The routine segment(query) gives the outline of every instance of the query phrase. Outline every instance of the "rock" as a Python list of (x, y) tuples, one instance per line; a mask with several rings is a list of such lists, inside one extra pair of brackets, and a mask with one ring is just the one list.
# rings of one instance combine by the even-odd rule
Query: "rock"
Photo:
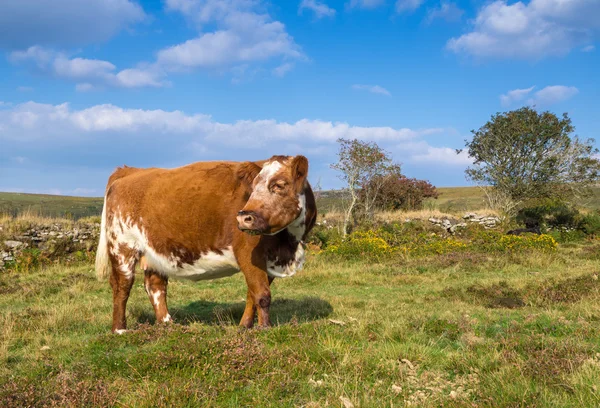
[(25, 243), (19, 241), (7, 240), (8, 241), (4, 241), (4, 246), (10, 249), (16, 249), (20, 247), (25, 245)]

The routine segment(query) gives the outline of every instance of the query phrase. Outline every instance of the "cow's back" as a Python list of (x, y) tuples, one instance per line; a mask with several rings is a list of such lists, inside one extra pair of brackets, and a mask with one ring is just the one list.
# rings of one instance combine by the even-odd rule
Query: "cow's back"
[(127, 167), (117, 169), (110, 178), (106, 194), (108, 224), (121, 222), (139, 229), (144, 237), (132, 236), (132, 240), (147, 240), (137, 245), (148, 245), (153, 251), (165, 256), (175, 255), (182, 263), (192, 263), (204, 253), (219, 251), (232, 245), (234, 231), (237, 230), (235, 218), (236, 212), (242, 207), (247, 194), (236, 176), (237, 162), (202, 162), (174, 169), (161, 169), (157, 168), (143, 169)]

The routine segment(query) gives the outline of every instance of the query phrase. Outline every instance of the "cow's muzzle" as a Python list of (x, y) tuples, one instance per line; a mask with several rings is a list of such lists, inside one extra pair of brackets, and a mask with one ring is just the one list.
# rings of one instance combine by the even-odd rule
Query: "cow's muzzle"
[(242, 231), (246, 232), (253, 235), (265, 233), (268, 229), (268, 226), (266, 222), (263, 217), (252, 211), (245, 211), (243, 210), (238, 212), (237, 218), (238, 224), (238, 228)]

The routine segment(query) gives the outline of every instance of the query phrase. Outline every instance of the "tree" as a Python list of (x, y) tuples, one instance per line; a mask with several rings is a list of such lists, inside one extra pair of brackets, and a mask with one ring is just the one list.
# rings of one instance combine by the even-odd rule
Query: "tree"
[(593, 147), (594, 139), (581, 140), (572, 134), (575, 129), (566, 113), (560, 118), (550, 112), (538, 113), (534, 108), (524, 107), (517, 110), (493, 115), (490, 121), (477, 130), (472, 130), (473, 137), (471, 141), (465, 141), (469, 156), (474, 159), (474, 165), (466, 170), (467, 178), (484, 187), (491, 205), (511, 212), (526, 200), (546, 198), (565, 200), (572, 198), (578, 198), (590, 192), (589, 188), (598, 181), (600, 170), (600, 161), (594, 156), (599, 150)]
[(399, 174), (400, 166), (393, 163), (390, 155), (373, 142), (364, 142), (356, 139), (350, 140), (341, 138), (337, 140), (340, 145), (338, 162), (331, 165), (332, 168), (341, 172), (340, 178), (347, 183), (347, 188), (350, 194), (350, 200), (344, 211), (343, 235), (346, 235), (351, 218), (356, 208), (360, 206), (368, 218), (373, 216), (376, 201), (381, 187), (392, 175)]

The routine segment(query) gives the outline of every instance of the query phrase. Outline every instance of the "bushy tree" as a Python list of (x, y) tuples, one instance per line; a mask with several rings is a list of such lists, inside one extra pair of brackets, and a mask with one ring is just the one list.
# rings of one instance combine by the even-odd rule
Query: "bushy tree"
[(598, 151), (593, 145), (594, 139), (581, 140), (573, 134), (575, 129), (566, 113), (560, 118), (550, 112), (538, 112), (529, 106), (517, 110), (493, 115), (490, 121), (477, 130), (472, 130), (473, 136), (472, 141), (466, 141), (466, 148), (470, 157), (474, 159), (474, 165), (466, 170), (467, 177), (478, 185), (492, 187), (487, 191), (489, 201), (504, 200), (504, 209), (517, 208), (522, 202), (532, 199), (548, 198), (565, 200), (576, 198), (589, 193), (589, 187), (598, 181), (600, 170), (600, 162), (595, 156)]
[(396, 177), (388, 177), (382, 186), (375, 202), (377, 208), (385, 210), (418, 210), (423, 208), (423, 203), (426, 198), (438, 198), (438, 193), (436, 188), (426, 180), (419, 180), (415, 178), (408, 178), (401, 175)]
[(346, 234), (352, 215), (359, 206), (367, 217), (372, 217), (377, 199), (380, 191), (387, 179), (400, 173), (400, 166), (393, 163), (392, 159), (389, 154), (373, 142), (366, 142), (355, 139), (351, 140), (341, 138), (337, 140), (340, 146), (338, 154), (338, 162), (330, 166), (341, 173), (340, 178), (346, 182), (350, 198), (344, 210), (344, 235)]

